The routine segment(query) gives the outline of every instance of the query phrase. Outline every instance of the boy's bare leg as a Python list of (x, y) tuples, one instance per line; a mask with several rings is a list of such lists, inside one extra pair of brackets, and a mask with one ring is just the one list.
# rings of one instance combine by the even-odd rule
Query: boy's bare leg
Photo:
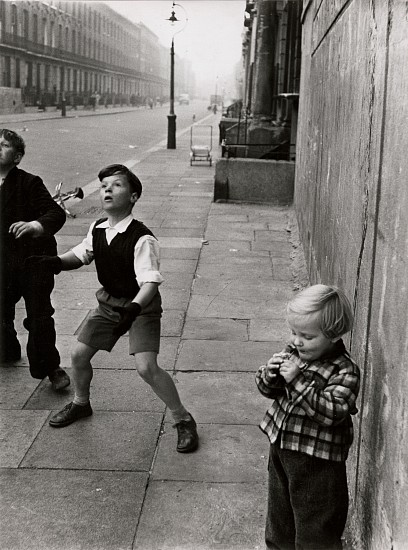
[(156, 394), (168, 407), (172, 411), (177, 411), (181, 409), (184, 409), (184, 416), (178, 420), (189, 419), (189, 414), (184, 408), (182, 404), (176, 387), (172, 378), (167, 372), (159, 367), (157, 363), (157, 353), (153, 352), (143, 352), (134, 355), (136, 364), (137, 371), (144, 381), (148, 383)]
[(98, 350), (80, 342), (78, 342), (72, 353), (71, 358), (73, 371), (72, 375), (74, 384), (75, 392), (74, 400), (67, 405), (50, 419), (49, 424), (53, 427), (64, 427), (82, 418), (92, 415), (92, 409), (89, 400), (90, 386), (93, 375), (92, 367), (90, 362), (92, 358)]
[(135, 355), (136, 368), (142, 379), (148, 383), (156, 394), (169, 408), (173, 416), (178, 433), (178, 439), (177, 452), (191, 452), (197, 449), (198, 445), (198, 436), (196, 428), (196, 424), (190, 413), (186, 410), (181, 402), (177, 389), (171, 376), (164, 370), (159, 367), (157, 363), (157, 352), (142, 352)]
[(93, 371), (91, 363), (91, 360), (98, 350), (80, 342), (78, 342), (71, 354), (71, 362), (73, 370), (72, 373), (75, 392), (74, 403), (77, 404), (85, 404), (89, 402), (90, 386), (93, 375)]

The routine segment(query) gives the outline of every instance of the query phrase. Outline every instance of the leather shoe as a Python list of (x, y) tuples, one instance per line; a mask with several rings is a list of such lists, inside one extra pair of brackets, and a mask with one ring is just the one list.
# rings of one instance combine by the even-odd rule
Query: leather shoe
[(92, 415), (93, 413), (90, 403), (84, 406), (75, 404), (72, 402), (65, 406), (62, 410), (53, 416), (49, 421), (50, 426), (55, 427), (64, 427), (78, 420)]
[(178, 433), (177, 452), (184, 453), (194, 452), (198, 448), (199, 440), (196, 423), (192, 416), (190, 414), (190, 420), (182, 420), (174, 425)]
[(70, 385), (70, 378), (66, 372), (61, 368), (57, 368), (49, 374), (49, 378), (51, 382), (54, 391), (58, 391), (63, 389)]

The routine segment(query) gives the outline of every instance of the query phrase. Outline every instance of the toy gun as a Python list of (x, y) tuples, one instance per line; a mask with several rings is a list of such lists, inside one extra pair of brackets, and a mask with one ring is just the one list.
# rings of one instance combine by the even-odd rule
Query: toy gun
[(63, 209), (68, 216), (74, 218), (77, 216), (70, 212), (67, 208), (64, 203), (68, 200), (72, 198), (76, 198), (83, 199), (85, 195), (81, 187), (77, 187), (73, 190), (66, 192), (61, 192), (62, 187), (63, 183), (62, 181), (57, 184), (55, 189), (55, 193), (52, 197)]

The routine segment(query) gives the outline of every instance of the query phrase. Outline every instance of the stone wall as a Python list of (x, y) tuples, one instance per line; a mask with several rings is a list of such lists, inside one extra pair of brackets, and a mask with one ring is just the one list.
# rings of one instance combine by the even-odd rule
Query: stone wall
[(359, 413), (355, 421), (356, 435), (349, 467), (351, 499), (348, 532), (356, 549), (380, 550), (408, 548), (408, 327), (407, 314), (408, 292), (408, 129), (408, 4), (401, 0), (304, 0), (302, 50), (302, 66), (295, 189), (295, 204), (300, 233), (312, 282), (334, 283), (344, 288), (354, 304), (356, 323), (350, 339), (352, 353), (362, 369), (362, 383), (359, 401)]
[(253, 203), (266, 203), (278, 205), (287, 205), (293, 203), (293, 194), (295, 167), (294, 162), (254, 159), (235, 159), (219, 158), (216, 163), (215, 170), (214, 201), (241, 201)]
[(16, 88), (0, 87), (0, 114), (17, 113), (24, 112), (24, 104), (22, 103), (21, 88)]

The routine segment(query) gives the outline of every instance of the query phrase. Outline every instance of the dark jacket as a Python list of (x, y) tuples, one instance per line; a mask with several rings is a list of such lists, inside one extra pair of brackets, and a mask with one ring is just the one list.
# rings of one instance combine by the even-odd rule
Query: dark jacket
[[(66, 218), (64, 211), (52, 198), (41, 178), (15, 167), (8, 174), (0, 189), (0, 220), (1, 236), (0, 247), (3, 266), (10, 268), (20, 267), (25, 258), (31, 255), (54, 255), (58, 252), (54, 234), (64, 225)], [(37, 238), (27, 237), (16, 239), (9, 232), (10, 225), (19, 221), (35, 221), (40, 222), (44, 229), (43, 235)]]

